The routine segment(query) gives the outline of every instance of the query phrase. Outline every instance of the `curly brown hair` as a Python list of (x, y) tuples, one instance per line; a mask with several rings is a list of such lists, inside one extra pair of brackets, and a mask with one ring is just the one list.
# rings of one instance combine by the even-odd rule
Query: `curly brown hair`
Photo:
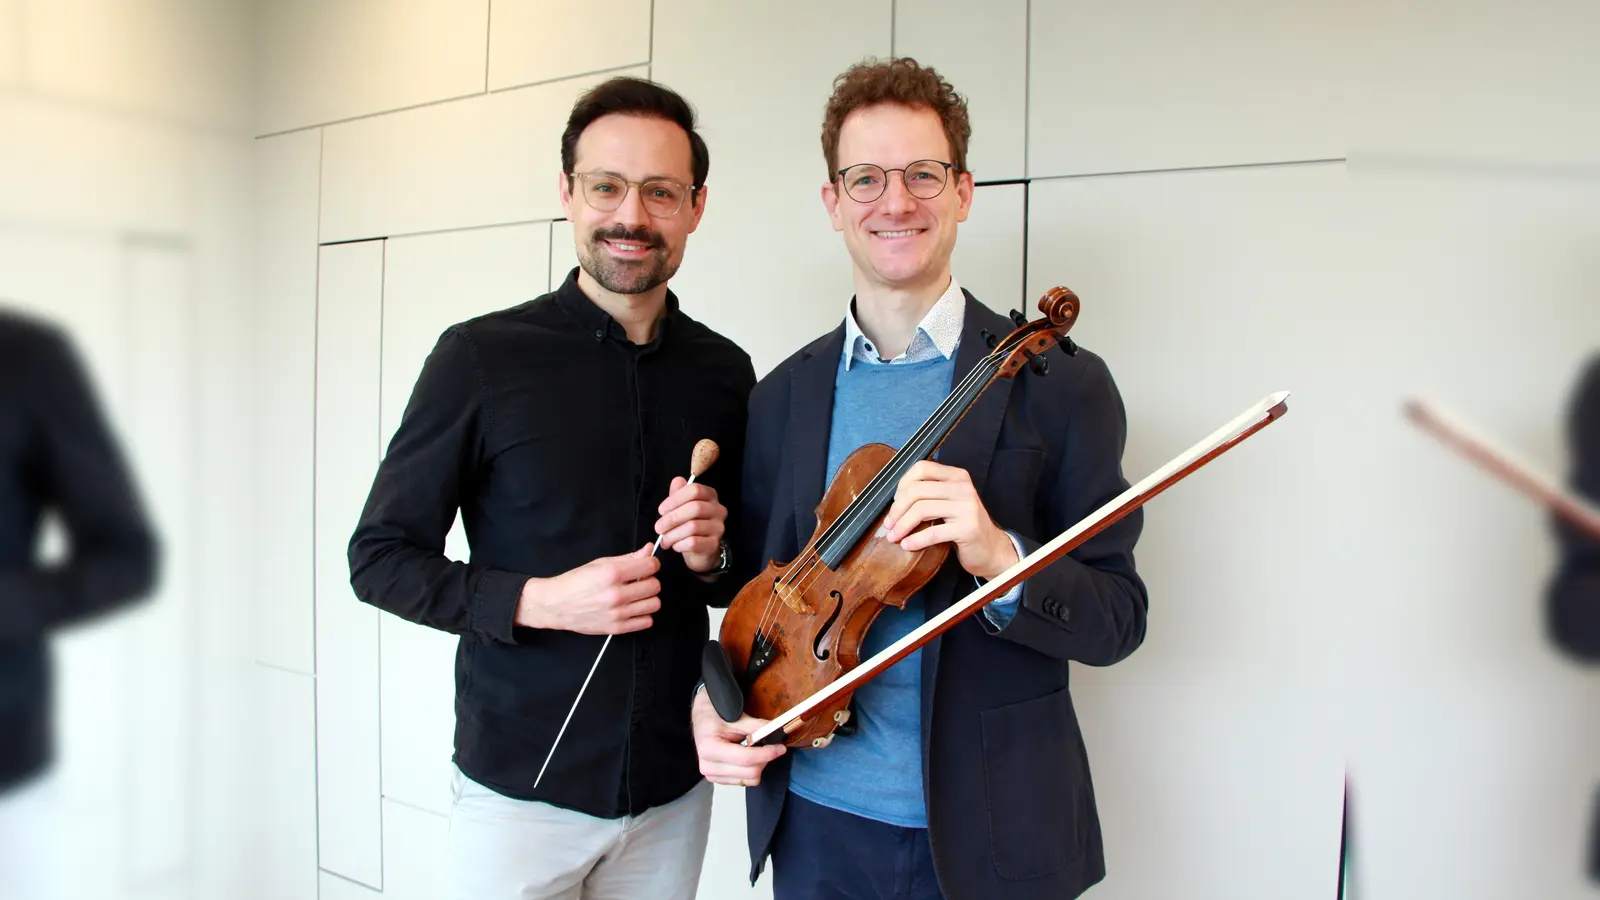
[(966, 154), (971, 132), (966, 100), (932, 67), (922, 65), (912, 58), (900, 57), (887, 60), (867, 59), (849, 68), (834, 80), (833, 92), (825, 108), (821, 139), (830, 183), (837, 176), (839, 133), (848, 115), (856, 110), (886, 103), (896, 104), (914, 109), (930, 109), (938, 115), (951, 150), (951, 161), (957, 172), (966, 172)]

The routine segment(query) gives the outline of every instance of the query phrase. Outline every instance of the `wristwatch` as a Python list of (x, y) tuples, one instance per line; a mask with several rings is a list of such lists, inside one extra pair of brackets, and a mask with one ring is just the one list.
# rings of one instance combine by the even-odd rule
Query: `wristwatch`
[(726, 539), (719, 540), (719, 560), (716, 568), (702, 574), (707, 577), (720, 576), (727, 573), (731, 568), (731, 548)]

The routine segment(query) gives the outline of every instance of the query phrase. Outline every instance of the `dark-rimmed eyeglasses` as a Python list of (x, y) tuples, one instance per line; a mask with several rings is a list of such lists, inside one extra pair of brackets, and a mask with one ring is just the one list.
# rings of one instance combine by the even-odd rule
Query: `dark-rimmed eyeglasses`
[(906, 188), (911, 195), (920, 199), (932, 199), (942, 193), (948, 181), (949, 172), (955, 168), (952, 163), (927, 159), (914, 162), (902, 168), (885, 169), (873, 164), (861, 163), (837, 171), (837, 175), (842, 178), (845, 191), (854, 200), (861, 203), (870, 203), (881, 197), (887, 187), (889, 173), (899, 172)]
[(650, 215), (661, 218), (672, 217), (680, 211), (686, 197), (697, 190), (697, 186), (686, 186), (671, 180), (630, 181), (608, 173), (568, 173), (569, 177), (576, 178), (581, 186), (581, 193), (586, 203), (596, 211), (611, 212), (620, 207), (630, 189), (638, 187), (644, 208)]

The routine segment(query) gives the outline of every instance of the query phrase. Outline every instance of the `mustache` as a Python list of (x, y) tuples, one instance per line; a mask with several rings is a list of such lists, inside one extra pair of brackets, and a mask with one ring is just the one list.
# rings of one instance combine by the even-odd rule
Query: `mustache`
[(608, 240), (640, 244), (652, 248), (660, 248), (665, 246), (664, 237), (657, 232), (643, 227), (630, 230), (624, 227), (619, 226), (611, 229), (597, 229), (592, 236), (592, 241)]

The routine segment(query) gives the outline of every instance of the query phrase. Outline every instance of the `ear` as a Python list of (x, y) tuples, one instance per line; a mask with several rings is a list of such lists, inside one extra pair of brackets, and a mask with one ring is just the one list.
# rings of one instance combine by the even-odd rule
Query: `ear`
[(974, 199), (975, 189), (974, 179), (970, 172), (962, 172), (958, 178), (957, 187), (958, 205), (956, 215), (957, 222), (966, 222)]
[(838, 196), (836, 183), (831, 181), (821, 186), (821, 198), (835, 231), (843, 231), (843, 223), (840, 216), (839, 205), (840, 201)]
[(708, 187), (702, 185), (692, 199), (690, 223), (687, 232), (692, 233), (697, 229), (705, 210), (708, 197)]
[(569, 221), (573, 218), (571, 212), (572, 196), (571, 191), (573, 179), (565, 173), (558, 173), (558, 193), (565, 216)]

